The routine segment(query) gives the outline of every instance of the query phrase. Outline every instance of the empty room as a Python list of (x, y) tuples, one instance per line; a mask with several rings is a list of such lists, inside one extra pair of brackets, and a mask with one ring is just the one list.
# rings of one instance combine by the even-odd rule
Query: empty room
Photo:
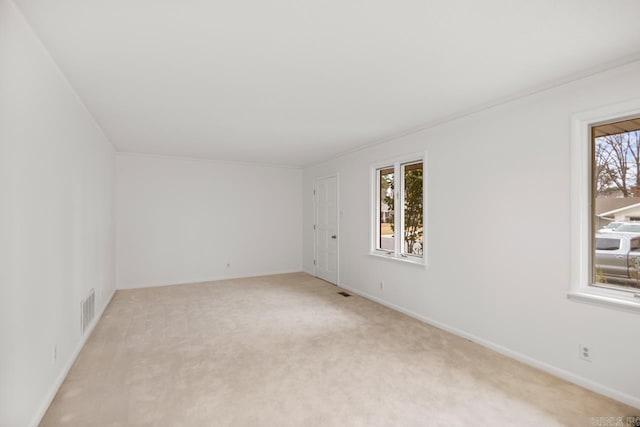
[(640, 426), (640, 0), (622, 0), (236, 1), (198, 1), (0, 0), (0, 427), (187, 426)]

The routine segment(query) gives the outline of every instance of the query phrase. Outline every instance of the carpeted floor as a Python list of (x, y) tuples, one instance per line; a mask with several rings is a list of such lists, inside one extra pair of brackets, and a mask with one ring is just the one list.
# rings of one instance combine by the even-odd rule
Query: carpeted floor
[(592, 425), (592, 417), (633, 415), (639, 411), (541, 372), (489, 350), (357, 296), (342, 297), (335, 286), (301, 273), (135, 290), (118, 291), (69, 374), (43, 420), (41, 426), (459, 426), (515, 426)]

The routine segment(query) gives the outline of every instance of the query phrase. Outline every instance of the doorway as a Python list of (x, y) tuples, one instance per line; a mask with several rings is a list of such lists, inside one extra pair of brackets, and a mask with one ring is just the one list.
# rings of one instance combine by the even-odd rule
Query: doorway
[(324, 280), (337, 285), (338, 279), (338, 217), (337, 194), (337, 176), (332, 176), (316, 179), (314, 190), (315, 219), (314, 223), (315, 237), (314, 239), (315, 243), (314, 275)]

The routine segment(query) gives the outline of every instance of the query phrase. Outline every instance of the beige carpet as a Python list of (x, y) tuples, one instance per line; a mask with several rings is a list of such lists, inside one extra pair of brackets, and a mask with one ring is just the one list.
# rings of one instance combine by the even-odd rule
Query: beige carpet
[(118, 291), (79, 357), (42, 422), (43, 426), (447, 426), (459, 425), (486, 426), (544, 426), (563, 425), (592, 426), (592, 417), (633, 415), (639, 411), (543, 373), (484, 348), (357, 296), (341, 297), (336, 287), (302, 273), (135, 290)]

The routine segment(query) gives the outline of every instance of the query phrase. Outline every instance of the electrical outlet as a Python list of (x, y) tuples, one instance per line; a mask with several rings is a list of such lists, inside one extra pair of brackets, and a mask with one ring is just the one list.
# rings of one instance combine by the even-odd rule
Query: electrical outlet
[(231, 264), (232, 263), (227, 263), (226, 266), (228, 268), (230, 268)]
[(380, 289), (384, 289), (384, 282), (382, 281), (380, 281), (379, 286), (380, 284)]
[(582, 360), (590, 362), (592, 361), (589, 347), (586, 346), (581, 344), (579, 347), (579, 356)]
[(54, 365), (57, 360), (57, 347), (58, 346), (54, 345), (52, 351), (52, 362)]

